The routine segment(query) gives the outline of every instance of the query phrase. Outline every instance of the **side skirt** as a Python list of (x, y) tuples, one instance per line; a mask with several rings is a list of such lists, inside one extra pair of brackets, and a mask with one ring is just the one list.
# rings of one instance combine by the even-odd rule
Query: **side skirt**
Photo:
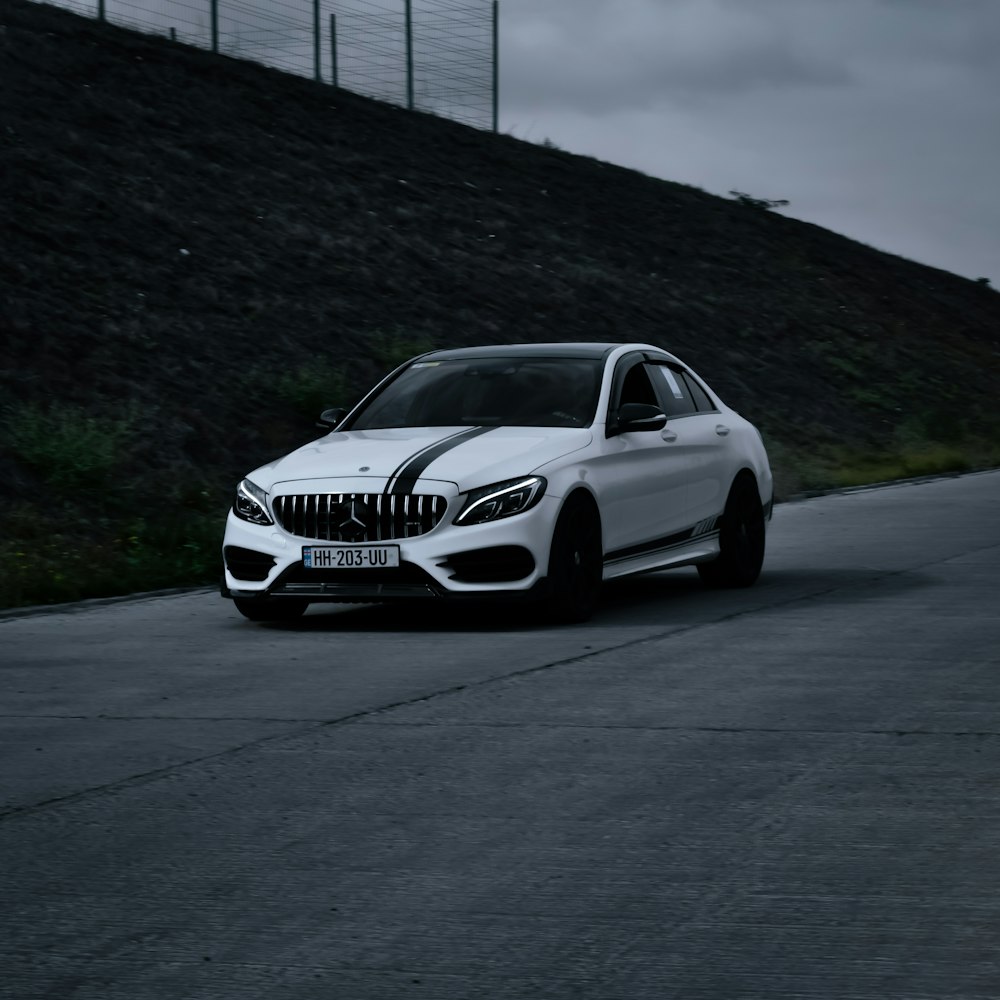
[(673, 568), (709, 561), (717, 557), (720, 551), (718, 530), (712, 530), (691, 538), (643, 551), (616, 556), (612, 553), (605, 557), (603, 575), (604, 580), (662, 569)]

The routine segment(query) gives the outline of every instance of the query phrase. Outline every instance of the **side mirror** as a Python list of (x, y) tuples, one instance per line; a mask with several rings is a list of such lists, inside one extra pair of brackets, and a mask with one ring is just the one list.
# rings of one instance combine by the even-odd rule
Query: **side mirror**
[(349, 411), (346, 408), (340, 407), (323, 410), (316, 424), (317, 427), (328, 431), (334, 429), (343, 419)]
[(617, 420), (613, 428), (613, 433), (618, 434), (635, 431), (653, 431), (662, 429), (667, 424), (667, 417), (657, 405), (634, 403), (626, 403), (619, 408)]

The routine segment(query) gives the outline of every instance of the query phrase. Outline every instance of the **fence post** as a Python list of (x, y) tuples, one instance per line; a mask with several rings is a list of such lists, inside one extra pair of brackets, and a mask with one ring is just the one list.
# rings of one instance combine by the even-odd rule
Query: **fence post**
[(217, 54), (219, 50), (218, 10), (218, 0), (211, 0), (210, 5), (211, 35), (211, 51)]
[(498, 132), (499, 114), (499, 97), (498, 93), (499, 79), (499, 65), (498, 61), (499, 53), (498, 33), (499, 11), (499, 0), (493, 0), (492, 11), (492, 87), (493, 91), (492, 110), (492, 129), (494, 133)]
[(412, 0), (405, 0), (405, 26), (406, 62), (407, 109), (412, 111), (414, 107), (413, 52), (412, 23)]
[(314, 60), (314, 79), (318, 82), (322, 82), (321, 63), (321, 38), (320, 29), (321, 17), (320, 8), (321, 0), (313, 0)]
[(333, 87), (338, 87), (337, 43), (337, 38), (336, 15), (331, 13), (330, 18), (331, 69), (331, 82)]
[(98, 0), (98, 20), (103, 22), (106, 18), (105, 4), (105, 0)]

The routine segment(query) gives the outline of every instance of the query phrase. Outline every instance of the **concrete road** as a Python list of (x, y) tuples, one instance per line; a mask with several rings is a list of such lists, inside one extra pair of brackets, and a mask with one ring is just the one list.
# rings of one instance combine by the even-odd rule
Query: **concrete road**
[(764, 577), (745, 593), (706, 592), (692, 570), (657, 575), (610, 587), (603, 613), (588, 626), (557, 629), (466, 609), (314, 609), (296, 626), (252, 626), (209, 592), (0, 620), (0, 997), (104, 1000), (440, 1000), (444, 998), (664, 998), (997, 999), (1000, 995), (1000, 472), (821, 498), (777, 508)]

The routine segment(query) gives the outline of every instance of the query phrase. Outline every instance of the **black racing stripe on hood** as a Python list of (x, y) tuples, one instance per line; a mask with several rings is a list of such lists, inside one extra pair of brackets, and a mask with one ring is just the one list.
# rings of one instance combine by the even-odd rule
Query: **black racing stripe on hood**
[(493, 430), (493, 427), (472, 427), (449, 436), (438, 442), (426, 447), (400, 465), (390, 476), (385, 489), (385, 494), (407, 494), (412, 492), (416, 481), (430, 464), (447, 452), (467, 441)]

